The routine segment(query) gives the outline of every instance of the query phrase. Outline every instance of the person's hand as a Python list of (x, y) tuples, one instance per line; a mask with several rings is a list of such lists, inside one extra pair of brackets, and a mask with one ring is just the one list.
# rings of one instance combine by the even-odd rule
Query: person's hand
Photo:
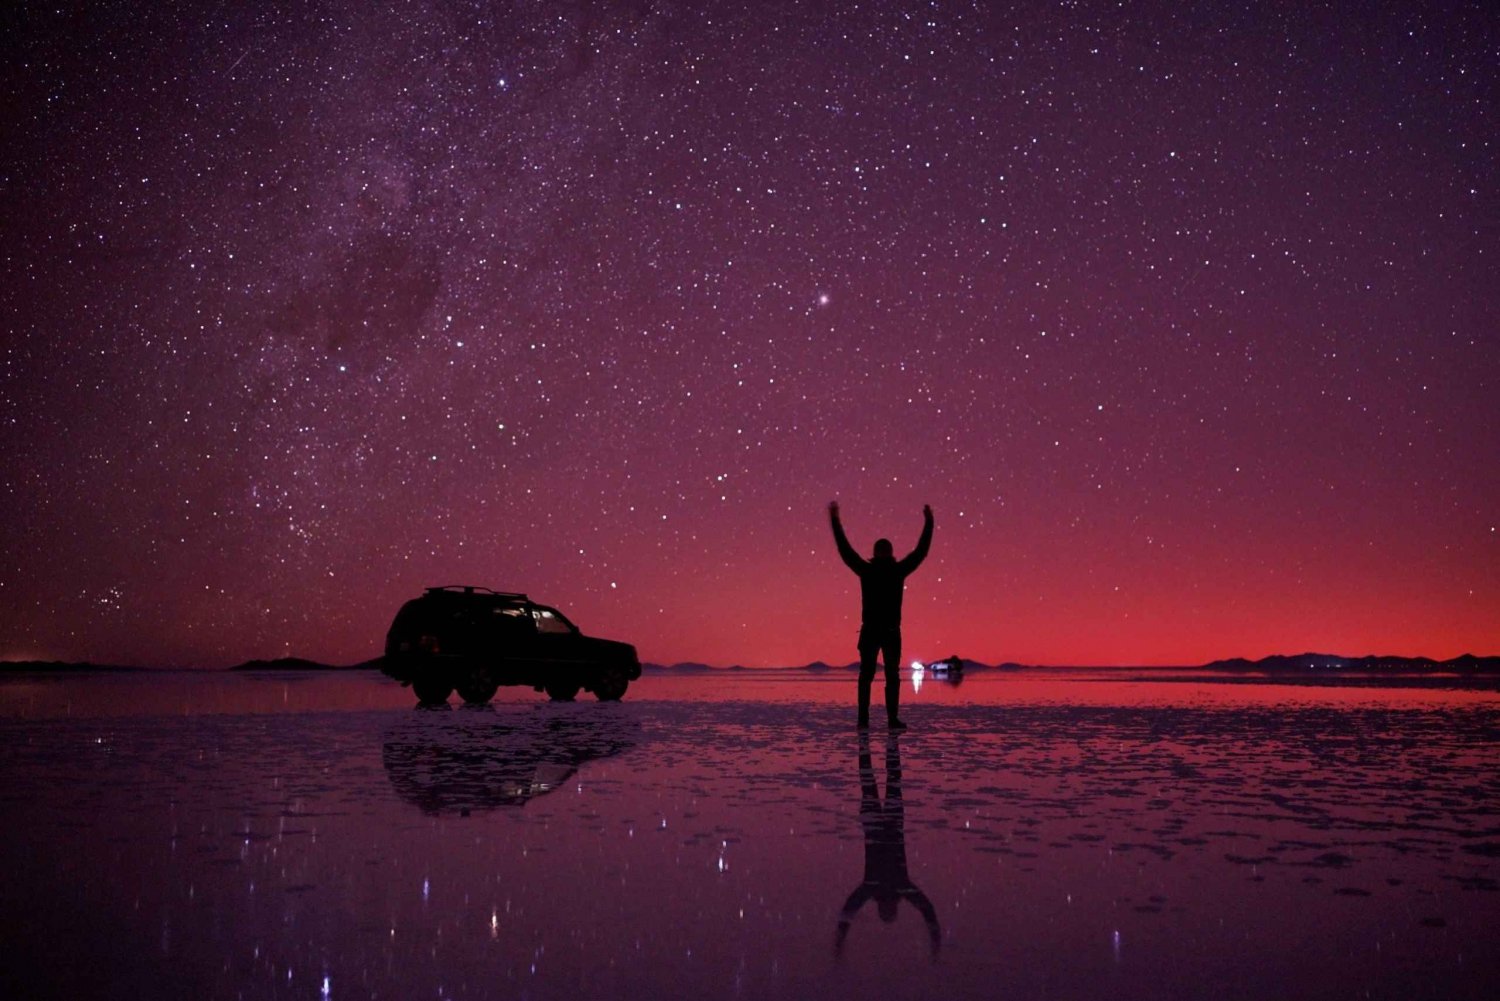
[(840, 509), (838, 501), (834, 500), (829, 503), (828, 508), (829, 513), (832, 518), (838, 518), (840, 513)]
[(933, 516), (931, 506), (924, 504), (923, 509), (923, 513), (925, 518), (931, 519)]

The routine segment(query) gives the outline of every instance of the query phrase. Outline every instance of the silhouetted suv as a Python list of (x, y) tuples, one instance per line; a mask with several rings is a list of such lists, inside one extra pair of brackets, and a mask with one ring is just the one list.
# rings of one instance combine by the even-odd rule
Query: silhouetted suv
[(634, 646), (584, 635), (558, 610), (532, 602), (525, 594), (495, 591), (473, 586), (429, 587), (422, 596), (406, 602), (397, 614), (387, 636), (383, 673), (413, 688), (420, 703), (443, 703), (454, 689), (468, 704), (488, 703), (500, 685), (527, 685), (557, 700), (572, 700), (580, 689), (591, 691), (602, 701), (618, 700), (642, 671)]

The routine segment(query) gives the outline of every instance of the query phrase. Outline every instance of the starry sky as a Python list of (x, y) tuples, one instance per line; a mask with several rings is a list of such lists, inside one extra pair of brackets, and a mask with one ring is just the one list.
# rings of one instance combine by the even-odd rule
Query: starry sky
[(376, 655), (398, 605), (430, 584), (471, 583), (525, 591), (564, 610), (588, 632), (635, 642), (644, 660), (762, 665), (854, 660), (859, 591), (834, 551), (824, 509), (836, 497), (858, 550), (888, 535), (901, 555), (917, 542), (923, 502), (937, 515), (931, 558), (907, 583), (907, 655), (1068, 664), (1177, 664), (1309, 649), (1352, 654), (1500, 653), (1500, 440), (1495, 117), (1500, 24), (1483, 3), (417, 3), (22, 4), (6, 19), (1, 148), (0, 656), (206, 667), (290, 654), (343, 663)]

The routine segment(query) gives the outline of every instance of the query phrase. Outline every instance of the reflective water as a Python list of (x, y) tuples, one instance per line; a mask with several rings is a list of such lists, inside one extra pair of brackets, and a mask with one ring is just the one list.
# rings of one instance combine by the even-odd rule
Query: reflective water
[(1092, 672), (989, 674), (905, 692), (909, 734), (854, 733), (851, 675), (740, 674), (647, 676), (618, 704), (551, 704), (528, 692), (508, 692), (490, 709), (415, 710), (404, 690), (371, 675), (115, 675), (0, 679), (0, 843), (10, 867), (0, 886), (1, 997), (494, 998), (817, 997), (1273, 998), (1492, 997), (1500, 956), (1493, 930), (1500, 918), (1500, 695), (1460, 687), (1296, 686)]

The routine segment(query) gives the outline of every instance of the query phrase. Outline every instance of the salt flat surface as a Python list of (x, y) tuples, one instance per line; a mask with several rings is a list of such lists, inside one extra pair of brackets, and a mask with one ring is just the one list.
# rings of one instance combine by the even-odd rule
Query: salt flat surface
[(7, 878), (0, 885), (3, 997), (422, 998), (995, 998), (1492, 998), (1500, 969), (1500, 696), (1449, 684), (1309, 686), (1088, 672), (971, 675), (962, 685), (905, 683), (906, 735), (855, 734), (849, 674), (649, 674), (618, 704), (556, 704), (510, 689), (491, 708), (414, 709), (409, 693), (374, 675), (123, 674), (0, 679), (0, 785)]

